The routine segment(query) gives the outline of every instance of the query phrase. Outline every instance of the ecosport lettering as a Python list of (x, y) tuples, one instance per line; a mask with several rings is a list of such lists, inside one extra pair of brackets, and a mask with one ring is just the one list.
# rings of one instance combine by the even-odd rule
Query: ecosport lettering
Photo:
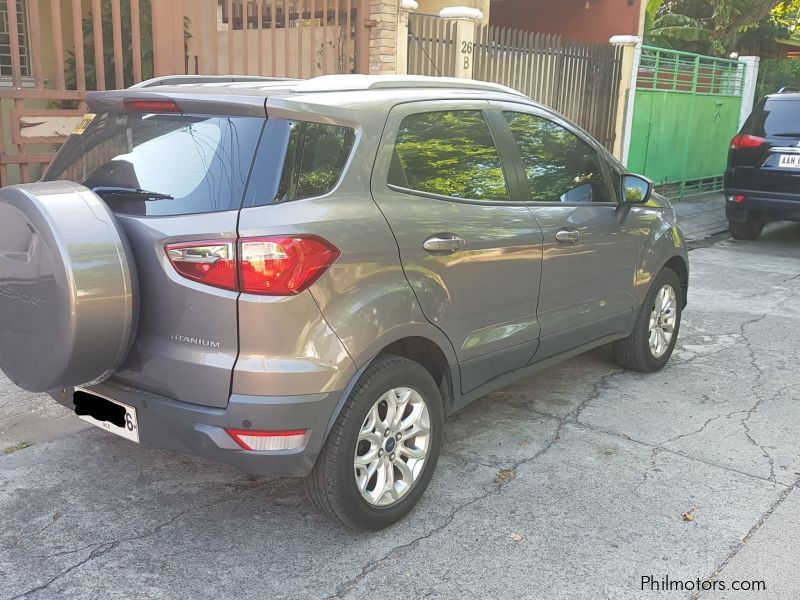
[(189, 337), (175, 334), (171, 334), (170, 337), (171, 340), (185, 343), (205, 347), (219, 349), (221, 346), (220, 342), (211, 341), (199, 338)]
[(46, 300), (22, 293), (13, 288), (0, 286), (0, 295), (16, 301), (32, 305), (39, 308)]

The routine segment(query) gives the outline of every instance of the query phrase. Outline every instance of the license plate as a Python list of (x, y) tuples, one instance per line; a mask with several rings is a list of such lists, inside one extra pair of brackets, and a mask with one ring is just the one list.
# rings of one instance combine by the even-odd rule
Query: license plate
[(97, 393), (76, 387), (76, 392), (83, 392), (87, 394), (110, 403), (124, 410), (124, 425), (120, 426), (107, 420), (100, 420), (92, 416), (84, 414), (79, 414), (78, 417), (86, 422), (124, 438), (139, 444), (139, 434), (137, 416), (135, 408)]
[(779, 167), (791, 168), (800, 169), (800, 154), (781, 154), (779, 160)]

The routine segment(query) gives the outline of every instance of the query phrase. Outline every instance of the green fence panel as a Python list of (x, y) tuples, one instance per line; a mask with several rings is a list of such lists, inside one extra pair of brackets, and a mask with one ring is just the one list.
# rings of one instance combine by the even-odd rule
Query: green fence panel
[(744, 65), (736, 61), (644, 46), (637, 81), (628, 165), (631, 171), (641, 173), (655, 181), (667, 195), (681, 198), (694, 193), (720, 188), (726, 164), (729, 141), (737, 131), (743, 90)]

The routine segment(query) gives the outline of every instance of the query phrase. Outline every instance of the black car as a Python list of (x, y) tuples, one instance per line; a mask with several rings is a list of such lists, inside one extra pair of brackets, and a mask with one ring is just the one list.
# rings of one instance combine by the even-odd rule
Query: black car
[(725, 176), (726, 213), (734, 239), (755, 240), (761, 233), (766, 221), (770, 219), (800, 221), (800, 92), (783, 91), (766, 97), (759, 103), (731, 143), (728, 166)]

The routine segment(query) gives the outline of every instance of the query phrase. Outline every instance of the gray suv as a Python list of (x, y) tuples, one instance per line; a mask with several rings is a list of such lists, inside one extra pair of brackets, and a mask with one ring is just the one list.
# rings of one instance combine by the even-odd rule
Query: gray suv
[(146, 82), (133, 89), (88, 94), (89, 110), (38, 183), (0, 189), (0, 367), (20, 388), (47, 393), (86, 421), (140, 444), (200, 455), (259, 475), (304, 477), (311, 502), (325, 514), (352, 528), (379, 529), (399, 520), (420, 499), (433, 475), (442, 444), (444, 417), (487, 393), (589, 349), (611, 342), (622, 366), (647, 373), (664, 367), (674, 347), (687, 294), (689, 261), (673, 209), (643, 178), (629, 174), (600, 144), (562, 117), (510, 89), (493, 84), (449, 79), (344, 75), (302, 81), (170, 78)]

